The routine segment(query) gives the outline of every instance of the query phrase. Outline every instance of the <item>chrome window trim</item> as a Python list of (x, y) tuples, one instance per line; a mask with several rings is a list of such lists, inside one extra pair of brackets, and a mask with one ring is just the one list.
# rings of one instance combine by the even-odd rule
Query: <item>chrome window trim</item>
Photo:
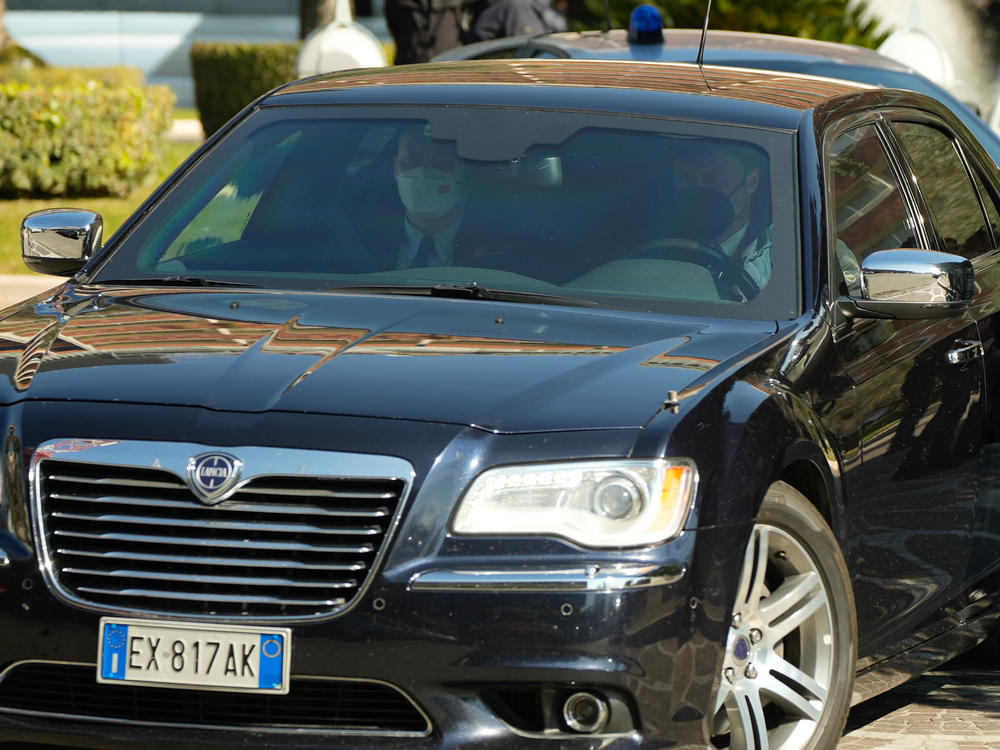
[[(357, 729), (313, 728), (296, 726), (282, 727), (255, 726), (249, 727), (238, 725), (182, 723), (126, 720), (107, 717), (97, 717), (85, 714), (57, 713), (0, 707), (0, 714), (13, 714), (19, 716), (36, 716), (50, 719), (55, 718), (129, 726), (161, 727), (166, 728), (216, 730), (295, 735), (310, 734), (422, 738), (432, 734), (433, 724), (427, 713), (402, 689), (387, 681), (368, 678), (356, 678), (303, 675), (291, 675), (290, 679), (375, 684), (390, 688), (396, 692), (410, 704), (426, 723), (426, 729), (422, 732), (398, 730), (370, 731)], [(36, 659), (28, 659), (12, 663), (0, 673), (0, 684), (6, 678), (9, 672), (18, 667), (31, 663), (87, 667), (94, 669), (96, 675), (96, 665), (84, 662)]]
[(408, 591), (455, 592), (554, 592), (558, 593), (575, 592), (599, 593), (658, 587), (675, 583), (685, 575), (686, 569), (683, 564), (664, 565), (641, 565), (619, 564), (603, 567), (594, 563), (578, 568), (555, 569), (551, 568), (488, 570), (460, 569), (454, 570), (436, 569), (414, 574), (408, 582)]
[[(32, 456), (29, 477), (32, 511), (32, 527), (37, 540), (39, 569), (47, 585), (56, 597), (72, 605), (89, 611), (124, 616), (139, 616), (154, 620), (171, 620), (181, 622), (228, 622), (241, 623), (306, 622), (324, 621), (344, 614), (355, 607), (370, 586), (387, 553), (397, 529), (415, 477), (413, 465), (398, 457), (341, 452), (252, 446), (226, 446), (179, 442), (101, 439), (55, 438), (40, 444)], [(188, 460), (193, 456), (210, 451), (222, 451), (238, 456), (243, 462), (241, 485), (259, 476), (315, 477), (337, 479), (397, 480), (404, 483), (397, 506), (367, 575), (352, 600), (319, 614), (262, 616), (239, 618), (228, 615), (189, 615), (136, 608), (104, 606), (78, 597), (64, 587), (55, 574), (44, 524), (39, 466), (46, 459), (104, 465), (125, 468), (167, 470), (186, 485)]]

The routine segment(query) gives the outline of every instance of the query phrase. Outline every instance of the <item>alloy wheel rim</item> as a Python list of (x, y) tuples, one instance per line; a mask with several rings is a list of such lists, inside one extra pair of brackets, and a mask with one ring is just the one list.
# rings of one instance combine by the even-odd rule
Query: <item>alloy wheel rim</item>
[(742, 566), (737, 597), (730, 624), (719, 692), (715, 706), (715, 727), (718, 739), (728, 737), (731, 750), (802, 750), (817, 732), (834, 672), (834, 647), (833, 620), (828, 593), (815, 560), (796, 539), (780, 528), (758, 523), (753, 529)]

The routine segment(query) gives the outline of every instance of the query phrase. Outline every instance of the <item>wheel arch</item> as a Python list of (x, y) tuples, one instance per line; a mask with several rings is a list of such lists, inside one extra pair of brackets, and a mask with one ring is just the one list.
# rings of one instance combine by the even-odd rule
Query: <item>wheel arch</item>
[(776, 482), (783, 481), (797, 490), (818, 510), (839, 540), (843, 539), (844, 520), (841, 491), (840, 458), (819, 417), (805, 399), (771, 379), (772, 393), (760, 402), (747, 422), (743, 437), (743, 445), (753, 445), (778, 424), (784, 428), (771, 434), (777, 444), (771, 459), (773, 463), (770, 474), (759, 487), (760, 496), (754, 508), (755, 516), (768, 488)]
[(749, 524), (756, 515), (770, 485), (783, 480), (809, 499), (841, 540), (843, 524), (841, 481), (842, 462), (833, 440), (810, 402), (785, 383), (771, 377), (749, 378), (744, 375), (721, 382), (680, 413), (664, 410), (641, 432), (632, 451), (635, 456), (684, 456), (694, 460), (700, 475), (698, 497), (688, 521), (689, 527)]
[[(820, 513), (835, 533), (840, 524), (841, 518), (840, 508), (834, 501), (833, 478), (821, 468), (822, 465), (812, 458), (801, 455), (791, 458), (782, 469), (776, 481), (782, 481), (790, 485), (805, 497)], [(798, 446), (801, 453), (804, 446)]]
[(838, 539), (843, 540), (844, 524), (841, 479), (841, 459), (830, 436), (824, 428), (821, 420), (809, 404), (799, 395), (782, 388), (776, 394), (783, 407), (783, 414), (795, 428), (795, 437), (786, 444), (780, 464), (772, 481), (783, 481), (795, 488), (819, 511)]

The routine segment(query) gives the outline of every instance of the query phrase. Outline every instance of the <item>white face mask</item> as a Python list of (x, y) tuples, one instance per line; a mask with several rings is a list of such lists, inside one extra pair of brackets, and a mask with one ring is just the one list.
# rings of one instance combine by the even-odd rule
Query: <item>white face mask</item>
[(435, 169), (426, 167), (418, 167), (396, 174), (396, 182), (400, 198), (409, 213), (423, 220), (432, 220), (442, 217), (457, 206), (464, 199), (466, 191), (465, 186), (456, 180), (453, 176)]

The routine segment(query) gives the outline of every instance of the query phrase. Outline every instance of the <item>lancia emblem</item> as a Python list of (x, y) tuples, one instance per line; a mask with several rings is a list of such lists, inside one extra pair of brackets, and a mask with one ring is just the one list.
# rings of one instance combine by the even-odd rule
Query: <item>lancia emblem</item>
[(222, 452), (210, 452), (191, 457), (187, 465), (188, 485), (202, 503), (212, 505), (220, 503), (235, 486), (240, 477), (242, 466), (240, 459)]

